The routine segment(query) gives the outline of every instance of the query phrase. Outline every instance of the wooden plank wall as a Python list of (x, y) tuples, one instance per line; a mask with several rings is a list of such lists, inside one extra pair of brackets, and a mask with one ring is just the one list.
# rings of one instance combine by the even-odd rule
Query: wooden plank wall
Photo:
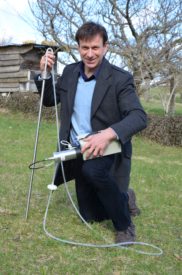
[(33, 82), (33, 79), (30, 79), (31, 74), (30, 71), (39, 71), (39, 63), (42, 52), (38, 49), (35, 48), (31, 45), (21, 45), (23, 46), (1, 47), (0, 50), (0, 93), (18, 92), (23, 90), (25, 86), (25, 89), (27, 92), (30, 87), (36, 92), (36, 88)]

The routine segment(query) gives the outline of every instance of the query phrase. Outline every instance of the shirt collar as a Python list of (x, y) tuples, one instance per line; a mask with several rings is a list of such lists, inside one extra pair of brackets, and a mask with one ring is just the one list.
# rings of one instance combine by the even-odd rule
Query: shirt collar
[(85, 81), (90, 81), (94, 79), (97, 79), (98, 76), (102, 66), (103, 60), (102, 60), (101, 64), (99, 66), (94, 72), (92, 76), (88, 77), (85, 75), (84, 70), (84, 64), (81, 60), (80, 67), (80, 74), (84, 80)]

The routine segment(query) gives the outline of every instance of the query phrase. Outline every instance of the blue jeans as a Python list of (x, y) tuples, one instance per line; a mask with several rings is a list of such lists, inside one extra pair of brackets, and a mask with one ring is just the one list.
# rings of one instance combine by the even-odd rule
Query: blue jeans
[(117, 184), (110, 174), (110, 169), (113, 163), (114, 159), (114, 155), (107, 156), (85, 161), (81, 160), (78, 160), (76, 171), (76, 190), (79, 208), (81, 215), (88, 221), (94, 220), (99, 221), (106, 219), (111, 219), (116, 230), (121, 231), (127, 229), (131, 222), (128, 205), (128, 195), (124, 192), (120, 192)]

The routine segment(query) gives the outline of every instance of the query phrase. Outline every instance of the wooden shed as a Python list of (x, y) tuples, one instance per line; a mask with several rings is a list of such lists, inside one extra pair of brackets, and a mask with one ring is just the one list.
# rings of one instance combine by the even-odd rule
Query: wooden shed
[[(46, 45), (36, 44), (31, 43), (31, 44), (14, 45), (10, 45), (0, 46), (0, 93), (24, 92), (37, 92), (34, 82), (34, 78), (35, 74), (39, 72), (39, 64), (41, 56), (45, 53), (46, 49), (50, 46)], [(50, 47), (54, 50), (58, 47)], [(56, 67), (55, 72), (56, 74)]]

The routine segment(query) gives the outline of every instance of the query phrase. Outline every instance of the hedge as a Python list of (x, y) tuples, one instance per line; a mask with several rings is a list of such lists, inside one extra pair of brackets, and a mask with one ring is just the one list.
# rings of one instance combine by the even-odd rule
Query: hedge
[[(37, 116), (39, 111), (40, 101), (40, 97), (38, 93), (32, 93), (24, 92), (26, 93), (20, 92), (22, 93), (13, 93), (8, 96), (2, 97), (4, 96), (0, 96), (0, 107), (2, 108), (6, 108), (12, 111), (18, 111), (22, 112), (26, 114), (29, 114)], [(52, 107), (47, 108), (43, 106), (42, 109), (42, 117), (48, 120), (52, 120), (55, 119), (55, 109), (56, 108)]]
[(152, 115), (148, 115), (148, 127), (140, 133), (141, 135), (146, 137), (154, 141), (163, 145), (172, 146), (182, 146), (182, 116), (167, 117), (163, 116)]

